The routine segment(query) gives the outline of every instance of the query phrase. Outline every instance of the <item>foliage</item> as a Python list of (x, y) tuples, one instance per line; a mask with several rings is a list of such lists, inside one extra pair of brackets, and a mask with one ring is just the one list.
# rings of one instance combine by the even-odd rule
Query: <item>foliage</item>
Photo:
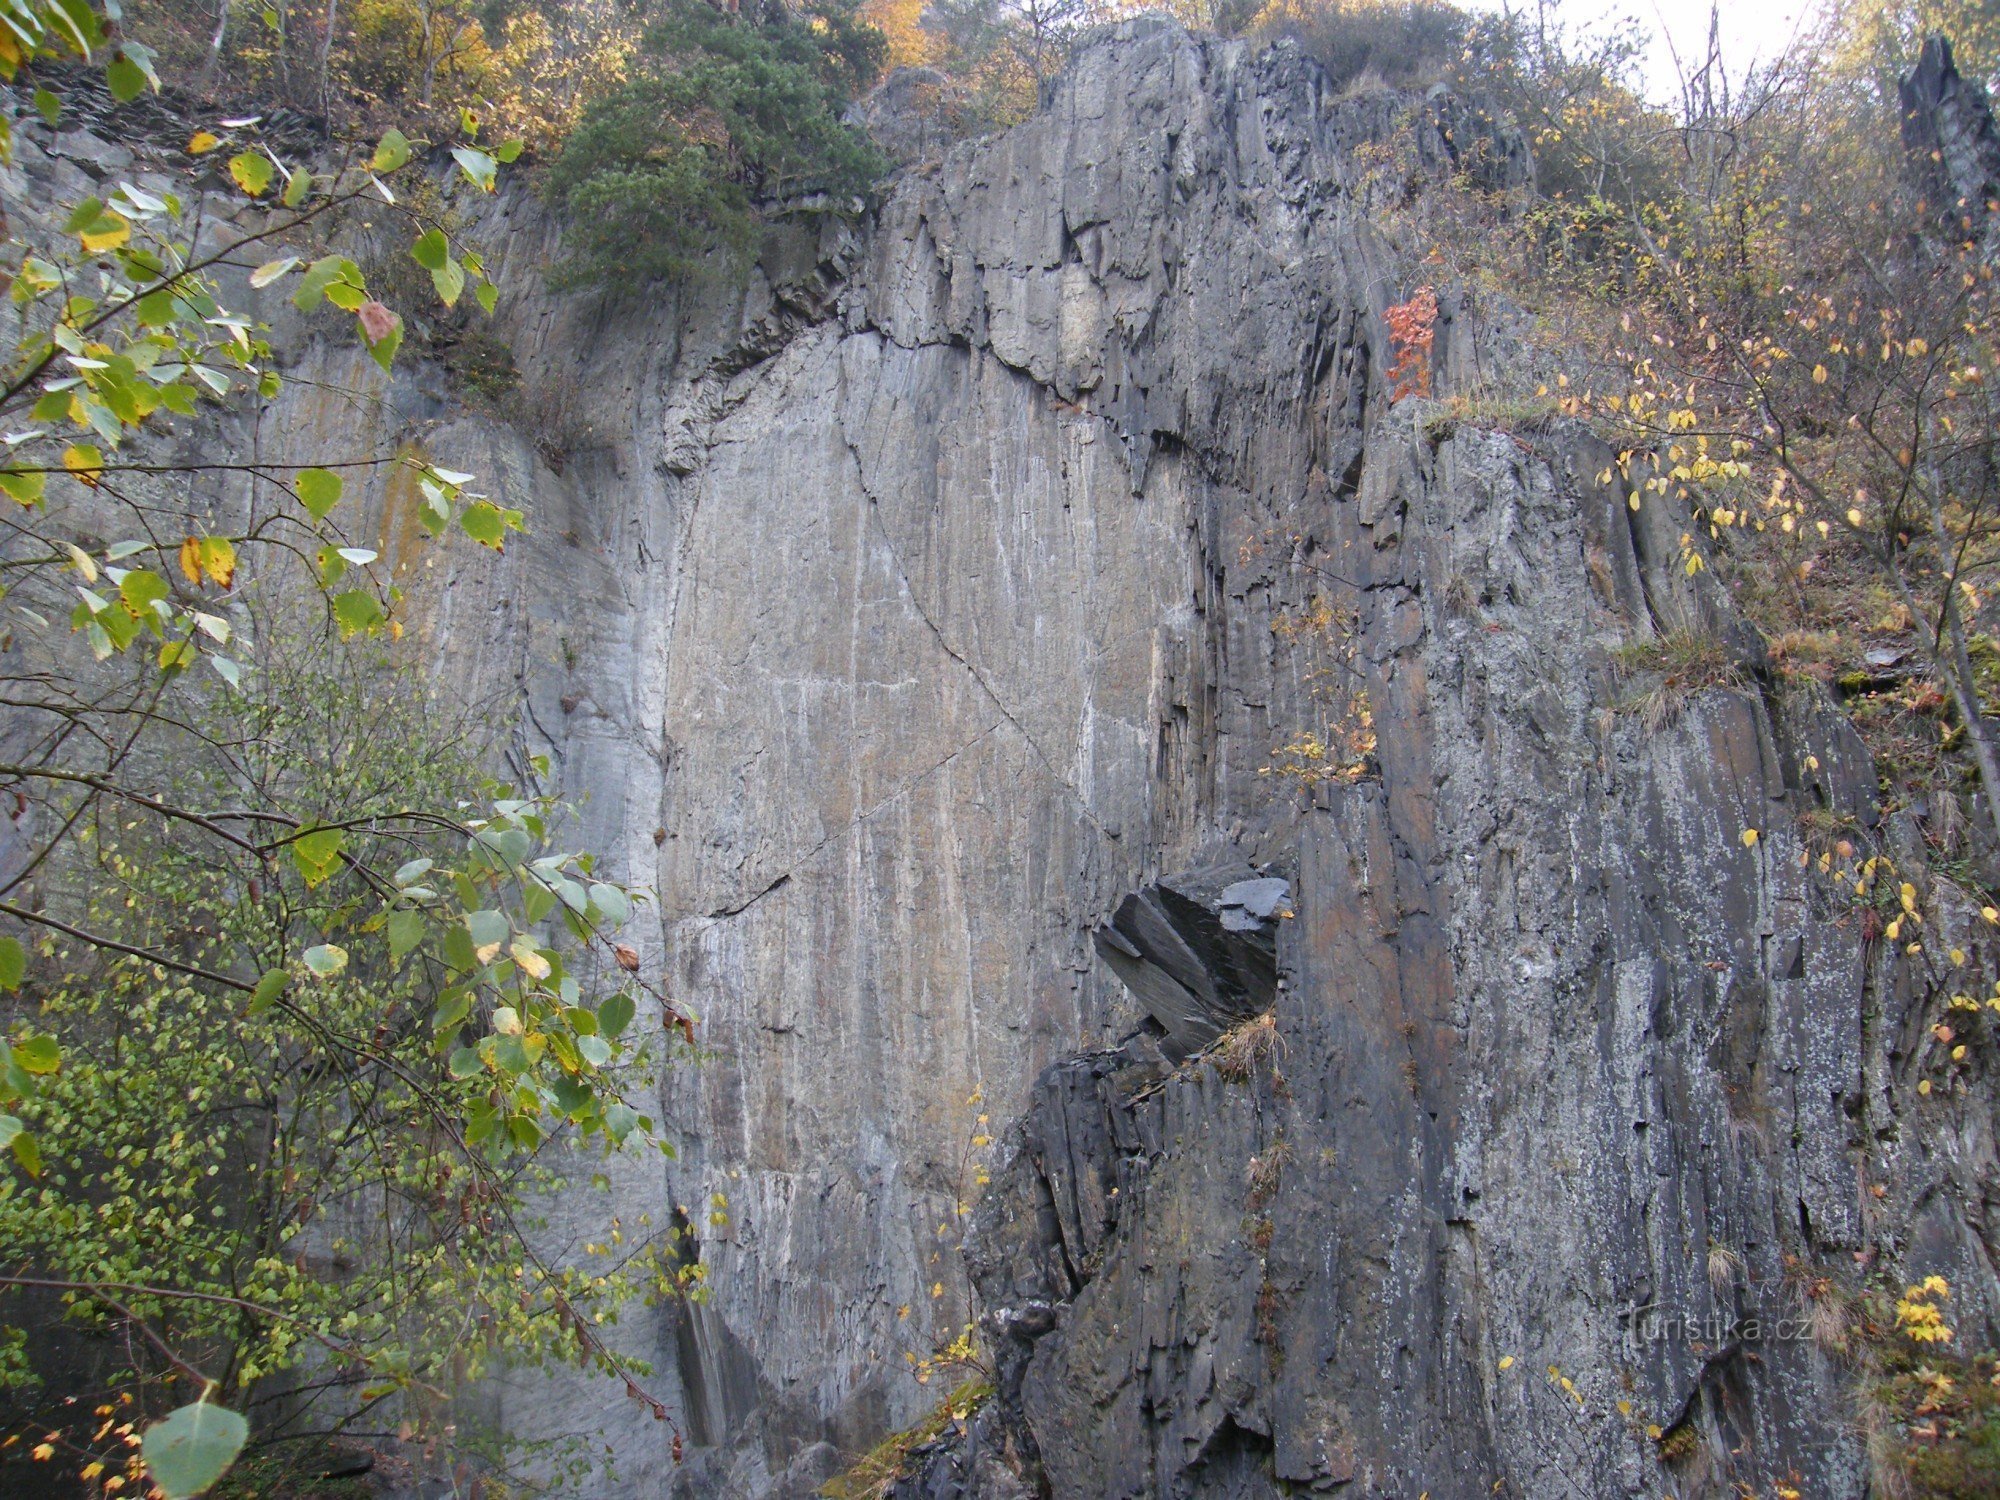
[(960, 1427), (993, 1396), (994, 1388), (989, 1375), (976, 1375), (958, 1386), (919, 1422), (909, 1429), (890, 1435), (847, 1470), (822, 1485), (816, 1493), (828, 1500), (883, 1500), (903, 1474), (912, 1455), (923, 1446)]
[[(1316, 593), (1300, 611), (1280, 613), (1271, 626), (1275, 639), (1287, 647), (1310, 708), (1311, 723), (1272, 750), (1272, 763), (1258, 771), (1305, 791), (1327, 783), (1353, 783), (1372, 773), (1377, 740), (1371, 702), (1359, 661), (1359, 619), (1353, 610), (1335, 606)], [(1325, 572), (1314, 564), (1294, 563), (1311, 571)]]
[(1872, 87), (1879, 102), (1894, 102), (1899, 81), (1911, 70), (1925, 41), (1936, 36), (1949, 37), (1963, 74), (1991, 87), (2000, 82), (2000, 7), (1987, 0), (1845, 0), (1831, 8), (1825, 25), (1835, 68), (1841, 77)]
[[(94, 1439), (113, 1443), (84, 1467), (159, 1460), (153, 1480), (184, 1489), (214, 1462), (235, 1423), (200, 1411), (138, 1433), (163, 1396), (261, 1402), (270, 1379), (329, 1398), (434, 1400), (491, 1359), (572, 1354), (604, 1369), (665, 1417), (594, 1329), (621, 1283), (544, 1265), (520, 1237), (514, 1211), (551, 1139), (604, 1150), (653, 1139), (623, 1080), (650, 1055), (634, 1022), (649, 995), (665, 1019), (692, 1030), (639, 975), (639, 954), (616, 938), (635, 896), (557, 838), (556, 808), (530, 790), (446, 788), (411, 702), (385, 723), (316, 684), (282, 677), (256, 597), (310, 609), (326, 642), (395, 642), (405, 599), (343, 531), (351, 478), (406, 467), (422, 532), (500, 550), (525, 519), (472, 489), (474, 478), (416, 458), (294, 453), (227, 466), (179, 459), (168, 430), (282, 386), (266, 329), (228, 304), (225, 287), (243, 281), (349, 325), (386, 375), (405, 327), (354, 259), (324, 247), (327, 229), (358, 205), (399, 227), (425, 297), (492, 308), (497, 296), (477, 252), (396, 181), (415, 175), (418, 147), (398, 130), (326, 167), (294, 161), (243, 123), (190, 138), (187, 153), (224, 162), (235, 234), (202, 234), (210, 207), (128, 182), (59, 210), (52, 233), (8, 245), (5, 268), (14, 315), (0, 396), (11, 541), (0, 563), (13, 646), (0, 672), (10, 722), (0, 785), (11, 795), (11, 843), (0, 881), (0, 989), (20, 994), (0, 1061), (0, 1133), (15, 1162), (0, 1184), (1, 1286), (60, 1294), (73, 1311), (148, 1347)], [(86, 15), (80, 0), (6, 0), (0, 74), (81, 53), (123, 98), (152, 85), (150, 54), (123, 39), (114, 6)], [(469, 114), (448, 154), (466, 190), (490, 192), (520, 143), (484, 146)], [(247, 498), (225, 521), (193, 498), (223, 471)], [(8, 1338), (4, 1368), (22, 1375), (22, 1341)]]
[(1740, 686), (1747, 680), (1742, 668), (1724, 641), (1714, 635), (1694, 630), (1679, 630), (1635, 642), (1614, 654), (1614, 663), (1622, 675), (1650, 678), (1636, 705), (1649, 729), (1657, 731), (1675, 722), (1688, 702), (1713, 689)]
[[(1400, 229), (1446, 283), (1528, 302), (1559, 409), (1594, 422), (1618, 453), (1598, 482), (1617, 486), (1633, 509), (1663, 499), (1694, 511), (1681, 551), (1687, 569), (1721, 568), (1771, 640), (1812, 644), (1813, 670), (1835, 680), (1875, 634), (1923, 663), (1925, 677), (1900, 708), (1871, 692), (1856, 714), (1888, 725), (1886, 765), (1913, 766), (1910, 713), (1933, 716), (1934, 800), (1957, 798), (1948, 758), (1961, 755), (1979, 784), (1989, 832), (2000, 804), (2000, 751), (1994, 744), (1976, 658), (1998, 625), (1985, 575), (2000, 562), (2000, 458), (1987, 386), (2000, 325), (1995, 313), (1986, 205), (1953, 203), (1942, 162), (1915, 163), (1905, 154), (1900, 104), (1822, 39), (1750, 72), (1731, 69), (1715, 44), (1685, 65), (1672, 106), (1648, 105), (1631, 85), (1638, 37), (1625, 28), (1578, 33), (1550, 23), (1547, 11), (1476, 27), (1462, 80), (1495, 96), (1525, 128), (1538, 158), (1532, 191), (1485, 186), (1471, 174), (1421, 208), (1399, 209)], [(1978, 34), (1980, 6), (1954, 10)]]
[(1325, 67), (1334, 85), (1341, 88), (1367, 79), (1397, 87), (1419, 87), (1444, 79), (1460, 61), (1469, 41), (1472, 23), (1466, 12), (1441, 0), (1273, 0), (1256, 13), (1253, 26), (1260, 35), (1292, 39)]
[(667, 13), (646, 35), (632, 80), (589, 105), (549, 177), (550, 195), (566, 212), (570, 228), (569, 276), (631, 282), (687, 273), (714, 247), (747, 250), (766, 211), (848, 211), (881, 174), (882, 162), (864, 136), (841, 119), (847, 102), (872, 80), (885, 53), (881, 35), (859, 21), (852, 0), (815, 0), (795, 13), (773, 5), (760, 16), (720, 11), (698, 0), (669, 0)]
[(573, 123), (589, 88), (605, 86), (620, 75), (638, 28), (638, 8), (618, 0), (315, 0), (128, 0), (130, 30), (151, 45), (165, 79), (205, 95), (226, 94), (252, 101), (262, 110), (279, 101), (318, 114), (336, 128), (448, 130), (468, 108), (497, 133), (518, 136), (536, 147), (557, 144)]
[[(489, 845), (408, 810), (460, 806), (507, 790), (482, 787), (473, 759), (480, 743), (421, 694), (378, 686), (400, 680), (389, 664), (324, 644), (268, 652), (239, 694), (217, 690), (149, 750), (172, 767), (148, 783), (178, 800), (276, 818), (301, 805), (339, 811), (365, 832), (330, 873), (301, 849), (246, 873), (231, 848), (102, 800), (91, 807), (49, 880), (51, 901), (100, 942), (53, 934), (36, 951), (38, 1021), (62, 1046), (63, 1067), (43, 1084), (29, 1121), (51, 1147), (39, 1181), (0, 1180), (0, 1236), (17, 1284), (57, 1288), (81, 1326), (143, 1329), (142, 1360), (103, 1372), (105, 1392), (190, 1393), (248, 1406), (267, 1435), (332, 1424), (396, 1401), (419, 1430), (443, 1413), (456, 1384), (489, 1368), (585, 1357), (574, 1308), (678, 1286), (655, 1245), (602, 1280), (548, 1268), (520, 1240), (525, 1193), (549, 1178), (535, 1123), (556, 1113), (494, 1115), (495, 1081), (509, 1075), (501, 1051), (532, 1039), (496, 1013), (490, 1030), (453, 1019), (448, 959), (371, 899), (370, 866), (403, 865), (404, 885), (490, 884)], [(203, 976), (232, 970), (280, 972), (319, 939), (339, 939), (350, 957), (333, 974), (266, 1003)], [(580, 1027), (576, 1045), (603, 1057), (632, 1024), (630, 1002), (611, 997)], [(555, 984), (575, 988), (554, 945), (515, 963), (549, 962)], [(500, 1158), (475, 1148), (505, 1127), (518, 1149)], [(116, 1456), (75, 1436), (84, 1463)], [(523, 1264), (536, 1268), (536, 1296), (522, 1297)], [(175, 953), (180, 972), (138, 954)], [(550, 809), (539, 803), (519, 824), (542, 823)]]
[(933, 0), (926, 17), (940, 40), (935, 61), (954, 81), (961, 117), (990, 129), (1017, 122), (1032, 111), (1042, 85), (1058, 72), (1078, 39), (1090, 28), (1114, 17), (1118, 8), (1106, 0)]

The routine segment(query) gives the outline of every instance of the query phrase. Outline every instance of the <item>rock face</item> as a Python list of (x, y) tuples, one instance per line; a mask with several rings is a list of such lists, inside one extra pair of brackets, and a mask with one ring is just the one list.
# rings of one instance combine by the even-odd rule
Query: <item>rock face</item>
[[(1536, 1496), (1865, 1493), (1868, 1467), (1841, 1364), (1801, 1332), (1819, 1281), (1946, 1274), (1962, 1339), (1990, 1340), (2000, 1316), (1993, 1094), (1976, 1057), (1942, 1090), (1932, 984), (1862, 933), (1857, 909), (1800, 863), (1807, 814), (1854, 816), (1901, 861), (1919, 835), (1872, 819), (1874, 768), (1831, 704), (1780, 682), (1707, 573), (1687, 574), (1681, 518), (1604, 480), (1611, 455), (1561, 423), (1486, 431), (1476, 401), (1390, 400), (1384, 311), (1414, 288), (1369, 221), (1387, 186), (1364, 149), (1402, 132), (1416, 169), (1524, 173), (1522, 150), (1447, 97), (1333, 96), (1313, 62), (1138, 21), (1090, 43), (1031, 121), (906, 172), (869, 224), (775, 247), (743, 286), (692, 287), (657, 304), (550, 297), (533, 286), (553, 239), (532, 204), (499, 202), (470, 231), (488, 245), (525, 399), (494, 410), (419, 365), (359, 416), (307, 380), (234, 433), (244, 448), (307, 437), (419, 444), (528, 512), (536, 536), (492, 560), (427, 549), (393, 485), (369, 501), (387, 564), (424, 578), (412, 624), (462, 690), (518, 697), (520, 749), (552, 751), (588, 836), (658, 894), (643, 953), (699, 1015), (708, 1061), (667, 1076), (661, 1106), (680, 1155), (552, 1204), (551, 1245), (692, 1222), (714, 1291), (702, 1307), (629, 1315), (618, 1331), (683, 1414), (690, 1450), (582, 1375), (496, 1390), (490, 1418), (527, 1434), (581, 1433), (618, 1466), (589, 1493), (799, 1496), (936, 1401), (907, 1363), (978, 1319), (998, 1349), (995, 1402), (920, 1459), (905, 1496)], [(1613, 653), (1687, 631), (1728, 643), (1732, 682), (1643, 715)], [(1448, 300), (1430, 373), (1438, 396), (1478, 391), (1511, 342)], [(24, 171), (88, 176), (89, 142), (39, 151), (25, 135)], [(366, 386), (364, 361), (315, 343), (301, 374)]]

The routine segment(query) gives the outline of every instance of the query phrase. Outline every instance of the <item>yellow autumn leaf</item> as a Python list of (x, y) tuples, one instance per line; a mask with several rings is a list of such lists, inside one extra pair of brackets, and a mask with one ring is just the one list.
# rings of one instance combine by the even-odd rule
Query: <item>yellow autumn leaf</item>
[(1815, 365), (1812, 374), (1812, 378), (1815, 384), (1824, 384), (1828, 377), (1828, 373), (1823, 365)]
[(200, 550), (200, 540), (190, 536), (181, 543), (178, 554), (179, 567), (183, 575), (190, 584), (198, 585), (201, 581)]
[(1740, 835), (1741, 842), (1745, 848), (1753, 848), (1758, 844), (1760, 834), (1756, 828), (1746, 828)]
[(199, 130), (191, 137), (186, 148), (189, 155), (202, 155), (214, 150), (220, 143), (219, 138), (207, 130)]
[(93, 445), (79, 445), (73, 444), (66, 447), (61, 456), (61, 461), (66, 471), (85, 485), (94, 487), (103, 468), (103, 459), (101, 451)]
[(1849, 508), (1846, 517), (1850, 525), (1859, 529), (1864, 523), (1864, 517), (1859, 508)]
[(198, 550), (201, 570), (219, 587), (227, 589), (232, 585), (236, 562), (236, 553), (232, 542), (227, 537), (209, 536), (201, 539)]
[(1918, 1087), (1918, 1092), (1922, 1095), (1928, 1096), (1932, 1091), (1932, 1086), (1931, 1081), (1926, 1079), (1919, 1082)]
[(1499, 1370), (1504, 1372), (1512, 1367), (1515, 1362), (1515, 1358), (1510, 1355), (1501, 1358), (1498, 1364)]
[(509, 948), (510, 955), (523, 972), (536, 980), (546, 979), (552, 971), (550, 963), (525, 940), (516, 940)]
[(80, 242), (85, 250), (94, 253), (117, 248), (130, 240), (130, 223), (114, 210), (107, 209), (87, 228), (79, 233)]

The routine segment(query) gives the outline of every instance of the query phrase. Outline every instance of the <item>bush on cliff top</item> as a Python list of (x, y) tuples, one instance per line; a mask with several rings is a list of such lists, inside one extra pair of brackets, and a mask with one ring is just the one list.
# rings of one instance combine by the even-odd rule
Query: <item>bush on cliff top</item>
[(841, 119), (847, 103), (873, 81), (886, 51), (881, 34), (858, 20), (854, 0), (816, 0), (794, 12), (774, 5), (757, 15), (724, 13), (698, 0), (673, 0), (661, 21), (646, 34), (636, 75), (589, 106), (550, 175), (549, 194), (567, 213), (570, 254), (560, 273), (565, 279), (642, 280), (690, 271), (712, 248), (748, 249), (763, 212), (845, 210), (878, 179), (885, 164), (863, 134)]

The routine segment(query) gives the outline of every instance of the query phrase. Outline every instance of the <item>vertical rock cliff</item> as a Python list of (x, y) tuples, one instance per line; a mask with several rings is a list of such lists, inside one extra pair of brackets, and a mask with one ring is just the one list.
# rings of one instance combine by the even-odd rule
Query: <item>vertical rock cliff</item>
[[(1876, 819), (1874, 768), (1831, 702), (1780, 680), (1709, 574), (1686, 571), (1682, 518), (1605, 477), (1612, 456), (1558, 421), (1495, 431), (1433, 399), (1391, 400), (1384, 313), (1413, 282), (1372, 228), (1371, 148), (1405, 131), (1417, 171), (1525, 172), (1508, 134), (1445, 96), (1333, 95), (1313, 62), (1138, 21), (1092, 41), (1026, 124), (907, 169), (866, 224), (774, 247), (748, 281), (607, 304), (534, 289), (553, 239), (533, 205), (501, 203), (480, 222), (528, 396), (526, 417), (465, 402), (433, 367), (403, 375), (360, 413), (306, 381), (234, 432), (245, 447), (306, 433), (421, 445), (528, 512), (535, 536), (492, 561), (427, 550), (393, 489), (372, 497), (389, 564), (425, 576), (415, 627), (466, 691), (519, 694), (522, 748), (551, 750), (588, 831), (658, 895), (644, 954), (699, 1017), (708, 1060), (662, 1082), (674, 1163), (628, 1164), (550, 1209), (556, 1249), (600, 1226), (693, 1224), (714, 1291), (698, 1308), (631, 1313), (617, 1332), (684, 1412), (691, 1450), (674, 1465), (663, 1430), (581, 1375), (498, 1390), (490, 1415), (523, 1433), (583, 1433), (618, 1464), (597, 1493), (800, 1496), (936, 1401), (907, 1363), (977, 1319), (998, 1353), (993, 1403), (919, 1456), (906, 1496), (1536, 1496), (1866, 1493), (1868, 1464), (1844, 1366), (1803, 1331), (1819, 1279), (1946, 1274), (1961, 1338), (1990, 1341), (2000, 1314), (1993, 1094), (1979, 1071), (1924, 1097), (1934, 990), (1801, 862), (1800, 819), (1818, 808), (1856, 815), (1900, 859), (1917, 833)], [(1636, 713), (1614, 652), (1686, 631), (1725, 641), (1733, 675), (1667, 713)], [(1477, 389), (1520, 345), (1447, 299), (1435, 344), (1438, 393)], [(50, 184), (89, 165), (29, 140), (23, 169)], [(304, 372), (366, 384), (362, 361), (314, 344)]]

